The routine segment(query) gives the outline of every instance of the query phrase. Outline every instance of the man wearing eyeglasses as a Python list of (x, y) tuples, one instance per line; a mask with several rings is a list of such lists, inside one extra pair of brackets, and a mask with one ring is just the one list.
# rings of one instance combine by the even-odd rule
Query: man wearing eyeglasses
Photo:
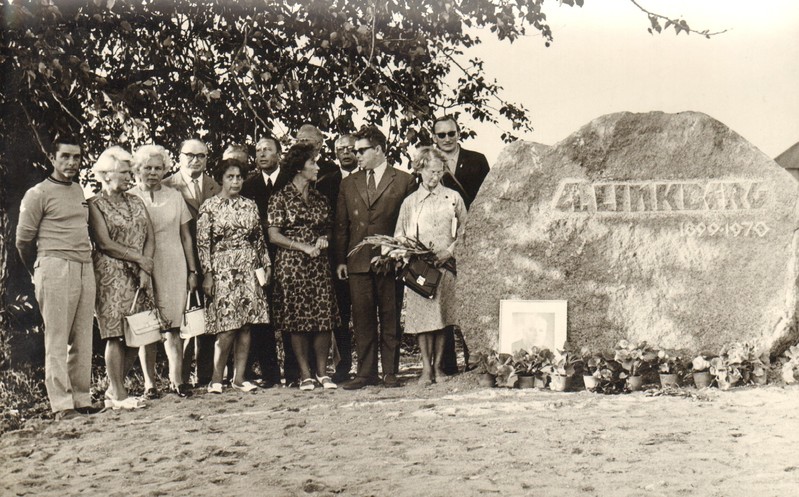
[[(205, 173), (208, 153), (206, 145), (198, 139), (188, 139), (181, 144), (180, 149), (179, 163), (180, 169), (174, 174), (163, 181), (164, 185), (175, 188), (181, 193), (192, 216), (189, 226), (192, 237), (196, 241), (196, 223), (202, 203), (219, 192), (221, 188), (217, 182)], [(201, 335), (184, 343), (184, 365), (190, 364), (194, 352), (196, 360), (196, 374), (198, 385), (210, 383), (213, 369), (213, 358), (215, 338), (213, 335)], [(184, 366), (183, 375), (183, 382), (188, 384), (190, 368)], [(202, 284), (202, 275), (198, 273), (198, 285)]]
[[(374, 126), (367, 126), (355, 134), (354, 150), (360, 170), (342, 180), (337, 202), (334, 242), (338, 279), (348, 280), (351, 294), (353, 325), (358, 361), (356, 378), (342, 385), (343, 389), (354, 390), (378, 384), (378, 348), (383, 372), (383, 384), (387, 387), (400, 386), (397, 377), (400, 335), (399, 318), (402, 299), (394, 274), (375, 273), (371, 267), (371, 258), (379, 254), (379, 250), (364, 248), (348, 255), (367, 235), (393, 235), (402, 200), (413, 190), (413, 179), (409, 174), (391, 167), (386, 160), (386, 137)], [(378, 335), (378, 314), (381, 331)]]
[(446, 115), (435, 119), (433, 126), (433, 140), (436, 145), (448, 158), (448, 167), (450, 175), (445, 175), (442, 179), (442, 184), (459, 192), (463, 198), (467, 209), (474, 200), (484, 180), (490, 169), (486, 157), (481, 153), (461, 148), (459, 144), (460, 134), (459, 127), (453, 116)]
[[(436, 119), (433, 124), (433, 140), (436, 145), (447, 157), (447, 165), (448, 170), (441, 181), (443, 185), (459, 192), (463, 198), (466, 208), (469, 209), (490, 169), (486, 157), (481, 153), (464, 149), (459, 145), (460, 131), (457, 122), (453, 116), (446, 115)], [(458, 372), (455, 344), (455, 327), (449, 326), (444, 329), (445, 341), (443, 355), (443, 369), (446, 374), (454, 374)]]

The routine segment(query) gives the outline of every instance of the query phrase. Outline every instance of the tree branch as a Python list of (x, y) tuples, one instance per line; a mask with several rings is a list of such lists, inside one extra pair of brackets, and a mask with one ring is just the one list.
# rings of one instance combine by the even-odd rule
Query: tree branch
[[(663, 15), (652, 12), (643, 7), (635, 0), (628, 0), (640, 10), (648, 15), (653, 24), (653, 28), (660, 33), (660, 26), (658, 20), (662, 20), (666, 21), (665, 26), (666, 29), (673, 25), (677, 34), (684, 30), (687, 33), (695, 33), (709, 38), (712, 36), (721, 34), (726, 32), (726, 29), (721, 31), (711, 33), (707, 30), (699, 31), (690, 28), (685, 20), (676, 20)], [(651, 34), (652, 28), (649, 29)]]

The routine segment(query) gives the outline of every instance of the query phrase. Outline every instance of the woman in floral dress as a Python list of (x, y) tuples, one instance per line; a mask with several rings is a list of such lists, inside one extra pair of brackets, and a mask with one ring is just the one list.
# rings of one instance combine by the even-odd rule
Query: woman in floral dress
[(315, 355), (316, 380), (323, 388), (334, 389), (338, 387), (326, 373), (328, 355), (331, 345), (331, 335), (339, 321), (329, 262), (326, 252), (332, 227), (332, 214), (326, 198), (311, 185), (316, 181), (319, 168), (315, 161), (315, 148), (308, 144), (296, 144), (287, 151), (281, 165), (281, 171), (268, 207), (269, 239), (277, 248), (275, 259), (274, 311), (277, 331), (290, 331), (292, 348), (296, 354), (301, 376), (300, 390), (313, 390), (316, 384), (311, 377), (310, 352), (312, 347)]
[(126, 192), (132, 186), (131, 155), (120, 147), (114, 145), (101, 154), (93, 168), (96, 177), (102, 186), (101, 192), (89, 200), (89, 220), (92, 238), (97, 248), (93, 257), (97, 290), (96, 305), (96, 314), (101, 337), (106, 340), (105, 360), (109, 384), (105, 394), (107, 407), (130, 409), (144, 407), (142, 401), (128, 395), (124, 385), (124, 380), (138, 353), (138, 348), (128, 347), (124, 340), (125, 318), (130, 312), (137, 289), (142, 289), (142, 293), (152, 298), (151, 275), (153, 271), (154, 233), (145, 205), (139, 198)]
[[(440, 184), (447, 158), (439, 150), (432, 147), (423, 147), (413, 162), (413, 169), (421, 176), (421, 183), (418, 189), (403, 201), (395, 230), (395, 236), (400, 237), (416, 238), (435, 252), (436, 263), (439, 267), (453, 257), (456, 241), (462, 233), (466, 214), (465, 204), (459, 193)], [(406, 288), (405, 295), (406, 308), (405, 333), (416, 334), (422, 355), (423, 369), (420, 379), (421, 385), (427, 385), (438, 379), (444, 380), (445, 376), (442, 366), (445, 337), (442, 329), (455, 323), (451, 315), (452, 301), (454, 296), (455, 276), (450, 270), (440, 269), (442, 276), (435, 299), (427, 299)]]
[[(200, 209), (197, 224), (197, 248), (201, 266), (204, 274), (203, 287), (206, 297), (206, 333), (216, 335), (212, 381), (208, 388), (209, 393), (221, 393), (223, 372), (232, 347), (233, 350), (234, 376), (231, 386), (235, 389), (248, 392), (258, 388), (243, 378), (250, 345), (250, 324), (269, 322), (268, 305), (263, 289), (271, 275), (271, 266), (255, 202), (239, 195), (246, 172), (240, 162), (230, 159), (221, 160), (215, 175), (222, 188), (218, 194), (204, 202)], [(261, 282), (256, 275), (256, 270), (263, 270)]]

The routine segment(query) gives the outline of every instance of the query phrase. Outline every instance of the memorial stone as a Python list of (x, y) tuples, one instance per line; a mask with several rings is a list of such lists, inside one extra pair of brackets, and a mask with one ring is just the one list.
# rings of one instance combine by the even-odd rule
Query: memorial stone
[(568, 300), (568, 342), (578, 347), (610, 348), (619, 339), (643, 340), (666, 348), (716, 352), (726, 343), (746, 340), (774, 353), (797, 339), (795, 323), (797, 300), (797, 182), (780, 166), (728, 127), (704, 114), (692, 112), (674, 114), (652, 113), (617, 113), (598, 118), (553, 147), (519, 141), (506, 147), (493, 167), (469, 213), (465, 233), (458, 249), (457, 308), (460, 324), (471, 347), (484, 350), (498, 347), (500, 299)]

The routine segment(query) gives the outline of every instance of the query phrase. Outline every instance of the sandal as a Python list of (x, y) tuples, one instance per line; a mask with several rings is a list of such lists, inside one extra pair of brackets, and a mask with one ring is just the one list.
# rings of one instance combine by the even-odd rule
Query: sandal
[(303, 380), (300, 382), (299, 389), (302, 390), (307, 391), (311, 391), (315, 389), (315, 385), (313, 379), (308, 378), (308, 379)]
[(325, 376), (319, 377), (317, 375), (316, 379), (322, 386), (325, 389), (338, 389), (337, 384), (333, 382), (331, 378), (329, 376)]
[(231, 387), (239, 391), (247, 393), (257, 390), (258, 388), (256, 385), (248, 381), (244, 381), (241, 385), (236, 385), (235, 383), (231, 383)]
[(146, 405), (141, 399), (134, 397), (128, 397), (122, 400), (112, 399), (106, 391), (104, 402), (105, 408), (110, 408), (114, 410), (124, 409), (129, 410), (137, 409), (146, 407)]
[(207, 392), (210, 393), (216, 394), (220, 394), (223, 392), (223, 388), (221, 383), (210, 383), (207, 388)]

